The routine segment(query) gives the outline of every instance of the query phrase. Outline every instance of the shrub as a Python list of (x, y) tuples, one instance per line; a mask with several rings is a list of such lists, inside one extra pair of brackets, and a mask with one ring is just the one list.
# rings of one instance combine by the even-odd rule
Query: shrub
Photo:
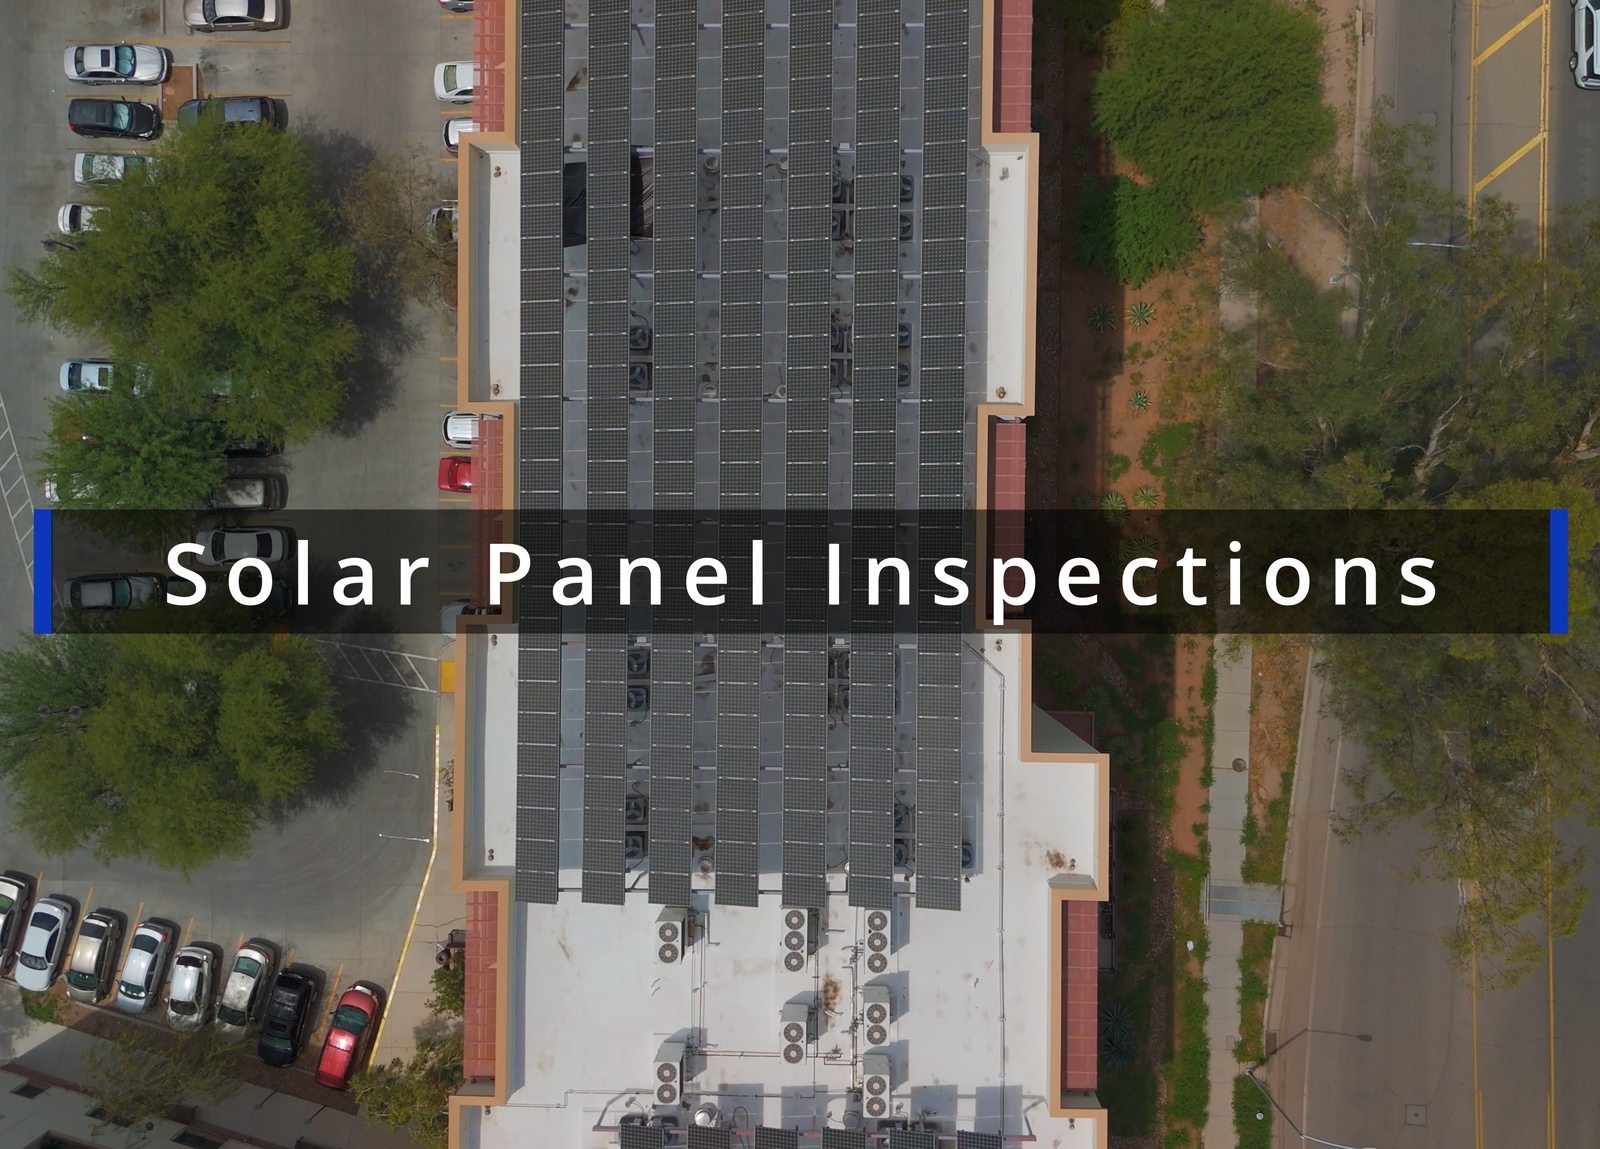
[(1097, 122), (1120, 157), (1130, 160), (1189, 209), (1210, 212), (1237, 196), (1288, 183), (1302, 174), (1311, 158), (1335, 139), (1335, 111), (1322, 102), (1323, 29), (1316, 12), (1275, 0), (1168, 0), (1164, 7), (1121, 20), (1113, 65), (1097, 76), (1093, 100)]
[(1201, 231), (1195, 215), (1160, 184), (1141, 186), (1122, 175), (1107, 183), (1087, 178), (1080, 186), (1074, 241), (1075, 258), (1082, 264), (1098, 268), (1114, 280), (1137, 287), (1159, 271), (1175, 268), (1200, 245)]

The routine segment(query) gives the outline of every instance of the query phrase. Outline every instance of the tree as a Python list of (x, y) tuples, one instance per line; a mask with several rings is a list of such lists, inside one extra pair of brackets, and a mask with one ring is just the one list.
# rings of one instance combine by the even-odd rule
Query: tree
[(1161, 184), (1142, 186), (1122, 175), (1105, 184), (1091, 177), (1080, 183), (1074, 253), (1080, 263), (1098, 268), (1115, 281), (1138, 287), (1157, 272), (1178, 267), (1201, 243), (1199, 220)]
[(1122, 17), (1112, 63), (1096, 79), (1093, 98), (1096, 121), (1118, 153), (1195, 212), (1208, 213), (1239, 196), (1290, 183), (1304, 173), (1310, 160), (1335, 139), (1335, 111), (1322, 103), (1323, 31), (1316, 13), (1275, 0), (1169, 0), (1165, 5)]
[(263, 126), (226, 125), (210, 116), (197, 125), (166, 135), (148, 163), (94, 189), (90, 196), (103, 210), (79, 244), (51, 252), (31, 271), (11, 268), (9, 288), (24, 318), (105, 341), (118, 361), (147, 367), (152, 403), (170, 415), (222, 419), (233, 436), (300, 442), (334, 423), (344, 390), (339, 371), (355, 352), (355, 329), (339, 312), (354, 287), (354, 255), (338, 233), (334, 211), (320, 192), (316, 161), (304, 141)]
[(143, 397), (119, 388), (103, 395), (63, 397), (51, 403), (52, 425), (39, 458), (41, 477), (55, 487), (58, 508), (65, 510), (94, 509), (147, 510), (204, 506), (209, 495), (226, 478), (225, 442), (216, 423), (171, 415)]
[(447, 1017), (463, 1018), (465, 1006), (465, 960), (454, 960), (449, 966), (436, 969), (430, 978), (434, 993), (425, 1003), (425, 1008), (432, 1013)]
[(206, 1027), (159, 1036), (154, 1031), (129, 1029), (98, 1045), (85, 1058), (84, 1067), (90, 1095), (104, 1110), (105, 1120), (126, 1126), (163, 1117), (189, 1102), (216, 1104), (238, 1087), (227, 1075), (239, 1048), (223, 1040), (213, 1026)]
[(414, 1140), (428, 1149), (444, 1149), (448, 1144), (448, 1097), (462, 1085), (464, 1068), (462, 1038), (454, 1036), (439, 1039), (422, 1038), (410, 1063), (395, 1058), (386, 1066), (379, 1066), (357, 1075), (350, 1084), (351, 1093), (362, 1107), (362, 1116), (394, 1130), (410, 1129)]
[(418, 147), (405, 152), (380, 154), (367, 164), (339, 197), (339, 215), (355, 249), (361, 267), (374, 294), (394, 289), (425, 304), (455, 308), (457, 287), (457, 250), (453, 218), (434, 215), (451, 190), (439, 180), (437, 163)]
[(314, 649), (304, 638), (253, 634), (77, 634), (31, 637), (17, 650), (0, 652), (0, 774), (11, 782), (15, 825), (52, 856), (87, 846), (100, 858), (136, 857), (186, 874), (216, 858), (243, 856), (264, 813), (301, 793), (319, 756), (341, 744), (341, 727), (333, 705), (333, 691)]

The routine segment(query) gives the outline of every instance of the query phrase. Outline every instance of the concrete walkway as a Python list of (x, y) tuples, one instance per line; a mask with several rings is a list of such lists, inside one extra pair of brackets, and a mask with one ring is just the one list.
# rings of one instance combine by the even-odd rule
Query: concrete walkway
[[(1210, 884), (1241, 886), (1244, 855), (1242, 832), (1248, 808), (1248, 770), (1235, 770), (1234, 762), (1248, 763), (1253, 649), (1245, 643), (1233, 658), (1219, 652), (1216, 659), (1217, 691), (1214, 707), (1214, 739), (1211, 764), (1213, 776), (1209, 797)], [(1210, 1104), (1204, 1140), (1205, 1149), (1230, 1149), (1236, 1144), (1232, 1110), (1233, 1081), (1239, 1070), (1234, 1051), (1240, 1025), (1238, 960), (1242, 949), (1242, 919), (1232, 915), (1208, 915), (1209, 954), (1205, 973), (1210, 1057)]]

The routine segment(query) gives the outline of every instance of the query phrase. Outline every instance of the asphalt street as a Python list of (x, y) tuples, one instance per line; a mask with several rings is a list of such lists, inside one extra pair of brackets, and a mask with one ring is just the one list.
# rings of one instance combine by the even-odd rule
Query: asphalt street
[[(0, 41), (0, 96), (8, 110), (9, 156), (0, 169), (0, 258), (8, 266), (30, 263), (40, 255), (39, 240), (53, 232), (57, 206), (76, 198), (69, 165), (75, 151), (137, 149), (143, 145), (78, 140), (65, 127), (67, 99), (106, 91), (69, 84), (62, 73), (62, 48), (73, 42), (151, 41), (171, 49), (176, 65), (198, 65), (204, 94), (270, 94), (287, 106), (289, 130), (308, 136), (335, 182), (375, 151), (415, 147), (440, 158), (441, 107), (430, 89), (436, 62), (471, 56), (471, 20), (442, 16), (434, 0), (303, 0), (292, 5), (285, 30), (206, 37), (185, 33), (179, 0), (69, 0), (17, 6)], [(61, 891), (93, 906), (171, 919), (189, 935), (231, 949), (240, 936), (264, 935), (344, 984), (358, 977), (389, 984), (412, 917), (429, 852), (435, 748), (435, 695), (340, 680), (350, 746), (325, 765), (302, 806), (261, 831), (248, 858), (207, 867), (187, 878), (143, 864), (102, 864), (87, 854), (46, 860), (12, 827), (0, 788), (0, 868), (42, 875), (41, 893)], [(347, 415), (337, 430), (270, 464), (286, 474), (290, 508), (434, 508), (441, 504), (433, 477), (440, 451), (439, 420), (454, 394), (454, 327), (436, 313), (412, 305), (369, 309), (358, 317), (365, 337), (363, 355), (351, 371)], [(18, 533), (24, 533), (39, 492), (30, 462), (45, 429), (60, 360), (99, 350), (80, 339), (21, 323), (8, 297), (0, 297), (0, 402), (0, 489)], [(10, 646), (32, 623), (25, 544), (0, 533), (0, 642)], [(437, 656), (442, 640), (425, 634), (401, 639), (406, 650)], [(0, 1061), (7, 1059), (10, 1028), (0, 1017)], [(440, 178), (454, 184), (454, 164), (440, 159)], [(153, 87), (111, 94), (156, 96)], [(13, 439), (22, 469), (6, 459)]]
[[(1264, 1074), (1273, 1096), (1303, 1133), (1345, 1145), (1386, 1149), (1449, 1149), (1477, 1145), (1522, 1149), (1600, 1144), (1600, 1119), (1592, 1100), (1600, 1089), (1600, 1059), (1594, 1056), (1593, 1035), (1600, 1030), (1600, 998), (1595, 993), (1600, 922), (1590, 908), (1577, 935), (1555, 946), (1556, 1137), (1548, 1139), (1545, 1119), (1550, 1057), (1548, 981), (1540, 965), (1517, 988), (1482, 994), (1474, 1024), (1469, 977), (1452, 967), (1442, 939), (1456, 919), (1459, 892), (1452, 883), (1406, 880), (1427, 844), (1413, 827), (1345, 843), (1329, 833), (1329, 814), (1350, 802), (1335, 782), (1336, 770), (1359, 767), (1363, 750), (1342, 737), (1336, 720), (1317, 715), (1302, 732), (1284, 915), (1291, 931), (1277, 943), (1268, 1028), (1278, 1047)], [(1595, 853), (1600, 834), (1573, 830), (1567, 836)], [(1280, 1120), (1279, 1145), (1298, 1143)], [(1321, 689), (1317, 682), (1308, 709), (1315, 715)]]

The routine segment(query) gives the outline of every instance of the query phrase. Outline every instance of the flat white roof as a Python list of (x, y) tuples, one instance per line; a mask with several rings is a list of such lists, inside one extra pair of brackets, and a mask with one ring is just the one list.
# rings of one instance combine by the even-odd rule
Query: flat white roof
[[(586, 904), (565, 888), (557, 904), (516, 906), (510, 976), (508, 1102), (463, 1127), (469, 1143), (491, 1146), (556, 1145), (599, 1149), (617, 1144), (616, 1124), (625, 1114), (654, 1111), (656, 1052), (671, 1038), (690, 1044), (685, 1102), (713, 1101), (738, 1130), (768, 1125), (814, 1132), (844, 1122), (851, 1089), (859, 1089), (866, 1051), (887, 1053), (893, 1067), (888, 1115), (923, 1119), (946, 1132), (972, 1128), (1064, 1147), (1095, 1145), (1094, 1121), (1048, 1116), (1047, 1093), (1059, 1099), (1059, 1085), (1050, 1084), (1050, 882), (1066, 875), (1092, 887), (1100, 853), (1101, 771), (1096, 757), (1025, 763), (1019, 754), (1020, 640), (986, 653), (991, 669), (972, 660), (967, 685), (989, 720), (979, 723), (982, 741), (977, 866), (963, 886), (961, 912), (915, 909), (908, 895), (897, 898), (883, 972), (867, 969), (867, 912), (847, 905), (842, 873), (830, 875), (835, 892), (803, 972), (788, 972), (777, 874), (764, 875), (757, 908), (716, 906), (707, 879), (697, 879), (696, 919), (683, 960), (669, 966), (657, 959), (659, 906), (650, 904), (643, 874), (622, 907)], [(815, 1003), (815, 1035), (798, 1064), (784, 1060), (784, 1005)], [(869, 1045), (862, 995), (868, 983), (887, 987), (894, 1006), (879, 1044)], [(510, 758), (494, 754), (490, 772), (515, 769)], [(502, 792), (491, 778), (478, 793)]]

